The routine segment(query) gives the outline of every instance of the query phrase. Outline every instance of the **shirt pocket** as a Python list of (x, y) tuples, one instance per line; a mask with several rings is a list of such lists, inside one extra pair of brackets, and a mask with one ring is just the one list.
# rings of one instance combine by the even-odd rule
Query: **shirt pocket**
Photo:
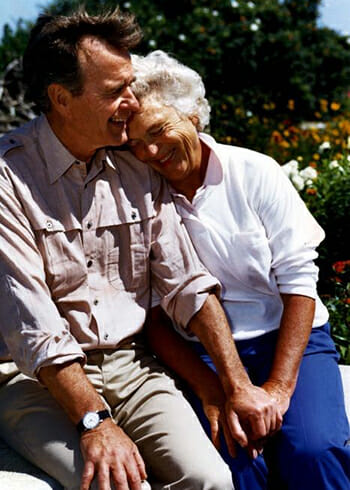
[(122, 223), (117, 226), (111, 228), (113, 242), (113, 246), (109, 247), (107, 255), (107, 276), (110, 283), (115, 289), (119, 290), (134, 291), (147, 285), (149, 280), (149, 248), (148, 243), (150, 220), (146, 219), (138, 222), (127, 223)]
[(81, 234), (81, 227), (73, 225), (66, 227), (59, 221), (52, 219), (43, 219), (35, 224), (34, 231), (36, 235), (37, 243), (43, 259), (47, 282), (54, 297), (56, 298), (73, 290), (84, 281), (86, 275), (85, 271), (84, 256), (82, 251)]
[(260, 291), (265, 294), (275, 294), (274, 282), (271, 277), (273, 273), (271, 268), (272, 260), (272, 255), (266, 235), (263, 231), (257, 231), (236, 233), (232, 235), (230, 239), (232, 255), (232, 263), (237, 276), (242, 283), (251, 289)]

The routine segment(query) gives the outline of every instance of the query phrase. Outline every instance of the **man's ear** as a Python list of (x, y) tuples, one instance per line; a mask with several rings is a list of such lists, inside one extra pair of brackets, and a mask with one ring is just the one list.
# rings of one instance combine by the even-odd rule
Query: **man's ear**
[(48, 88), (48, 96), (50, 100), (52, 108), (58, 112), (62, 115), (66, 115), (69, 109), (70, 105), (70, 100), (72, 96), (71, 92), (60, 84), (56, 83), (51, 83)]

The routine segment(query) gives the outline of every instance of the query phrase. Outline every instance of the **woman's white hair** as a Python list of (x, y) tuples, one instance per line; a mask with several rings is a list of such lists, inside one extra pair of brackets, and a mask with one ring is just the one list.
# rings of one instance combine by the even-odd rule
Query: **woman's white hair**
[(132, 89), (137, 98), (141, 101), (148, 96), (153, 96), (166, 105), (174, 107), (178, 112), (188, 117), (194, 117), (198, 120), (197, 129), (202, 131), (209, 123), (210, 106), (205, 96), (205, 88), (202, 80), (199, 74), (192, 69), (184, 65), (161, 50), (156, 50), (145, 56), (136, 55), (132, 55), (132, 62), (134, 71), (136, 78), (132, 85)]

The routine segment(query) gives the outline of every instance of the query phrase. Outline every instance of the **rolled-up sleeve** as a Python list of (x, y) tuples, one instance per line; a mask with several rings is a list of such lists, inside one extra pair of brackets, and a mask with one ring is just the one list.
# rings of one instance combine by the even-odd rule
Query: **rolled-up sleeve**
[(34, 377), (42, 366), (54, 363), (63, 363), (74, 359), (84, 360), (85, 356), (76, 340), (70, 333), (67, 323), (60, 315), (51, 297), (50, 291), (45, 281), (45, 273), (42, 258), (35, 242), (35, 236), (27, 219), (21, 205), (16, 198), (16, 194), (4, 167), (0, 167), (0, 328), (2, 338), (12, 358), (23, 372), (29, 376)]
[(323, 230), (311, 214), (296, 190), (277, 164), (272, 160), (268, 163), (270, 171), (265, 173), (266, 177), (261, 184), (260, 192), (261, 196), (268, 196), (269, 202), (261, 202), (260, 215), (264, 223), (270, 248), (272, 252), (272, 261), (271, 266), (275, 274), (279, 291), (286, 294), (298, 294), (315, 298), (317, 294), (316, 287), (318, 276), (318, 269), (314, 261), (318, 255), (316, 248), (325, 237)]
[(177, 213), (166, 184), (161, 181), (159, 194), (156, 204), (157, 213), (152, 225), (151, 261), (151, 277), (152, 285), (161, 299), (161, 306), (178, 326), (186, 328), (192, 316), (200, 310), (210, 293), (214, 292), (218, 297), (220, 295), (221, 287), (217, 279), (213, 277), (201, 263), (193, 247), (190, 239), (180, 217)]

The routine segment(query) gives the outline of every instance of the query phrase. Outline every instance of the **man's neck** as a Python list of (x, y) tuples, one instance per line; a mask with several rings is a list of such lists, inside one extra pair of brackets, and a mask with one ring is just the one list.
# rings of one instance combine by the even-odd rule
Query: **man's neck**
[(50, 113), (47, 113), (46, 116), (51, 128), (55, 135), (60, 141), (75, 158), (80, 161), (84, 162), (89, 163), (95, 154), (95, 150), (87, 152), (88, 145), (84, 148), (79, 148), (76, 143), (81, 137), (74, 138), (74, 135), (72, 135), (64, 120), (56, 114), (54, 116)]

